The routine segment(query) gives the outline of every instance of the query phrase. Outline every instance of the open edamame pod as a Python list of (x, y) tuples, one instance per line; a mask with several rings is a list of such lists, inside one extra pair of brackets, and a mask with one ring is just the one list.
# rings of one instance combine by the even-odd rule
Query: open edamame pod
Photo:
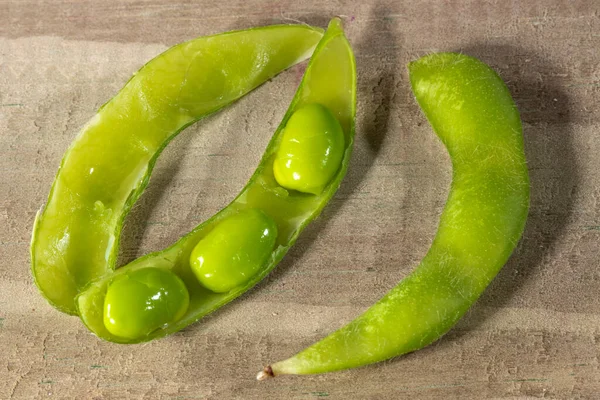
[(498, 75), (482, 61), (460, 54), (442, 53), (427, 56), (409, 64), (410, 81), (417, 100), (436, 133), (448, 150), (453, 166), (453, 178), (448, 200), (441, 216), (438, 230), (430, 249), (418, 267), (365, 313), (344, 327), (292, 357), (268, 366), (256, 377), (260, 380), (276, 375), (322, 373), (367, 365), (420, 349), (441, 337), (462, 317), (507, 261), (523, 232), (529, 205), (529, 180), (524, 152), (521, 123), (517, 109), (506, 86)]
[(53, 306), (69, 314), (76, 314), (74, 299), (84, 286), (114, 269), (118, 253), (120, 233), (125, 216), (146, 187), (154, 164), (162, 150), (183, 128), (238, 99), (283, 70), (308, 58), (323, 34), (322, 30), (302, 25), (279, 25), (198, 38), (175, 46), (150, 61), (135, 74), (118, 94), (103, 106), (81, 131), (64, 156), (44, 210), (38, 213), (34, 227), (31, 248), (32, 272), (39, 290)]
[[(79, 315), (87, 327), (99, 337), (113, 342), (133, 343), (151, 340), (178, 331), (244, 293), (267, 275), (288, 251), (306, 225), (315, 218), (337, 190), (347, 170), (353, 144), (356, 101), (356, 76), (354, 56), (338, 19), (333, 19), (310, 60), (301, 83), (289, 108), (269, 144), (258, 167), (243, 190), (232, 203), (165, 250), (147, 255), (91, 283), (76, 299)], [(301, 169), (308, 163), (326, 160), (333, 153), (340, 154), (336, 167), (329, 165), (326, 171), (334, 170), (324, 186), (320, 176), (305, 174), (299, 177), (311, 188), (310, 194), (287, 186), (287, 181), (279, 183), (274, 174), (274, 159), (289, 156), (297, 161)], [(303, 113), (308, 109), (321, 123), (305, 127), (321, 139), (314, 141), (303, 141), (302, 118), (295, 118), (296, 113)], [(137, 290), (146, 303), (133, 304), (129, 299), (131, 290)], [(282, 145), (287, 139), (304, 144), (298, 148), (287, 148), (282, 155)], [(151, 279), (148, 271), (163, 270), (162, 278)], [(180, 289), (179, 281), (185, 285), (187, 296)]]

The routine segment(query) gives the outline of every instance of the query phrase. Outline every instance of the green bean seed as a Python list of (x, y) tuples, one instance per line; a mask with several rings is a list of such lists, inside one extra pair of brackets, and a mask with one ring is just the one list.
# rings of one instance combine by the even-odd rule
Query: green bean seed
[(110, 333), (123, 338), (134, 339), (144, 336), (163, 325), (180, 319), (187, 310), (189, 303), (189, 296), (187, 288), (181, 279), (171, 271), (159, 268), (143, 268), (117, 277), (108, 288), (104, 303), (104, 324)]
[(190, 257), (190, 263), (192, 270), (202, 285), (215, 293), (223, 293), (241, 285), (261, 271), (272, 252), (277, 238), (277, 227), (274, 220), (258, 209), (249, 209), (238, 212), (222, 221), (195, 246)]
[(311, 194), (320, 194), (338, 170), (343, 157), (344, 147), (344, 136), (342, 127), (330, 110), (319, 104), (313, 103), (298, 109), (290, 118), (285, 128), (280, 146), (276, 154), (273, 166), (274, 175), (279, 185), (285, 188)]

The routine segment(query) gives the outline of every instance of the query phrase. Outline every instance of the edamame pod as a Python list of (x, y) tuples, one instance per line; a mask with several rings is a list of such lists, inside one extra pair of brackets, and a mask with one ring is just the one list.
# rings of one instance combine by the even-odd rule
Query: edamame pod
[[(305, 226), (317, 216), (336, 191), (347, 170), (353, 145), (356, 102), (356, 74), (354, 56), (342, 29), (340, 19), (332, 20), (325, 34), (315, 49), (296, 94), (280, 125), (273, 136), (258, 167), (243, 190), (232, 203), (165, 250), (147, 255), (91, 283), (76, 299), (79, 315), (87, 327), (99, 337), (113, 342), (132, 343), (147, 341), (176, 332), (229, 302), (251, 288), (270, 272), (294, 243)], [(333, 176), (320, 193), (314, 195), (286, 189), (278, 184), (273, 174), (273, 164), (285, 128), (292, 115), (301, 108), (315, 103), (327, 108), (340, 124), (345, 139), (341, 143), (343, 156)], [(157, 329), (134, 338), (112, 334), (104, 322), (104, 306), (106, 294), (121, 275), (133, 273), (141, 269), (162, 269), (170, 271), (183, 281), (189, 294), (189, 307), (180, 319), (166, 323)], [(197, 277), (203, 273), (194, 270), (195, 257), (206, 256), (212, 260), (209, 283)], [(255, 225), (270, 229), (272, 220), (276, 229), (274, 245), (253, 243), (259, 239)], [(247, 268), (239, 263), (238, 258), (247, 258), (251, 264), (264, 258), (258, 267)], [(249, 275), (248, 280), (238, 280), (238, 275), (233, 273), (236, 266)], [(230, 230), (236, 243), (225, 245), (226, 236), (222, 235)], [(231, 218), (235, 218), (236, 229), (231, 226)], [(215, 274), (224, 274), (217, 280), (213, 279)], [(234, 253), (220, 255), (219, 250)], [(219, 242), (225, 246), (219, 249)]]
[(39, 290), (53, 306), (69, 314), (76, 314), (74, 299), (84, 286), (114, 269), (118, 252), (120, 233), (125, 216), (146, 187), (155, 161), (168, 142), (188, 125), (231, 103), (283, 70), (309, 57), (322, 35), (322, 30), (302, 25), (283, 25), (251, 29), (198, 38), (175, 46), (150, 61), (135, 74), (118, 94), (103, 106), (81, 131), (64, 156), (45, 207), (36, 217), (31, 248), (32, 272)]
[(452, 187), (433, 244), (419, 266), (405, 279), (362, 315), (341, 329), (290, 358), (267, 367), (257, 375), (258, 379), (287, 374), (315, 374), (357, 367), (384, 360), (422, 348), (441, 337), (460, 319), (493, 279), (508, 259), (523, 232), (529, 205), (529, 183), (519, 114), (507, 88), (495, 72), (479, 60), (461, 54), (444, 53), (427, 56), (409, 64), (410, 80), (416, 98), (433, 128), (449, 152), (453, 167)]

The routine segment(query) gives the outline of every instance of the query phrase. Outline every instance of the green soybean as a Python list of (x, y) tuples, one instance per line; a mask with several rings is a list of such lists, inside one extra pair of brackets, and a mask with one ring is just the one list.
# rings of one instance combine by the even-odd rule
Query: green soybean
[(189, 303), (189, 294), (185, 285), (181, 279), (169, 270), (157, 268), (145, 268), (117, 276), (109, 285), (104, 302), (104, 324), (111, 334), (124, 338), (133, 339), (148, 334), (161, 326), (178, 320), (186, 313)]
[(436, 133), (448, 150), (453, 166), (452, 186), (431, 248), (418, 267), (378, 302), (351, 323), (290, 358), (267, 367), (258, 375), (258, 379), (284, 374), (313, 374), (358, 367), (417, 350), (437, 340), (458, 321), (481, 294), (506, 262), (523, 232), (529, 205), (529, 181), (523, 145), (522, 129), (518, 111), (506, 86), (495, 72), (479, 60), (461, 54), (443, 53), (424, 57), (409, 65), (410, 81), (417, 100)]
[[(134, 343), (156, 339), (180, 330), (231, 301), (254, 286), (274, 268), (295, 242), (302, 231), (321, 211), (337, 190), (347, 170), (352, 152), (356, 106), (356, 69), (352, 50), (342, 30), (340, 19), (332, 19), (325, 34), (318, 44), (311, 58), (299, 87), (280, 125), (270, 141), (258, 167), (243, 190), (228, 206), (195, 228), (167, 249), (144, 256), (90, 283), (76, 298), (77, 309), (82, 320), (91, 331), (103, 339), (120, 343)], [(343, 131), (343, 158), (334, 175), (318, 195), (308, 195), (280, 186), (274, 177), (273, 166), (287, 122), (295, 112), (309, 104), (320, 104), (335, 115)], [(169, 270), (183, 280), (189, 294), (189, 306), (183, 316), (150, 332), (127, 338), (113, 334), (104, 323), (103, 306), (109, 285), (115, 278), (145, 268), (160, 268)], [(202, 276), (202, 267), (198, 268), (198, 254), (206, 256), (207, 265), (215, 274), (210, 277)], [(270, 228), (263, 244), (257, 226)], [(246, 252), (248, 264), (231, 260), (237, 255), (241, 257)], [(226, 243), (226, 233), (236, 238), (232, 243)], [(228, 256), (224, 253), (228, 248), (235, 253)], [(223, 246), (220, 251), (216, 246), (219, 241)]]
[(216, 293), (224, 293), (248, 281), (267, 265), (266, 261), (270, 257), (277, 238), (277, 227), (275, 221), (263, 212), (257, 209), (248, 209), (239, 212), (222, 221), (199, 242), (191, 252), (190, 261), (191, 269), (203, 286)]
[(290, 118), (284, 130), (282, 141), (276, 155), (273, 166), (275, 178), (279, 184), (287, 189), (314, 194), (319, 194), (335, 174), (340, 165), (343, 156), (344, 144), (344, 136), (342, 128), (333, 114), (325, 107), (319, 104), (308, 104), (295, 112)]
[(76, 314), (75, 296), (88, 284), (112, 271), (116, 264), (121, 230), (125, 217), (148, 183), (154, 163), (165, 146), (185, 127), (233, 102), (285, 69), (308, 58), (322, 35), (322, 30), (306, 26), (291, 25), (258, 28), (198, 38), (175, 46), (150, 61), (135, 74), (115, 97), (101, 107), (95, 116), (86, 124), (65, 154), (54, 182), (45, 208), (38, 213), (34, 227), (31, 249), (32, 273), (39, 290), (53, 306), (69, 314)]

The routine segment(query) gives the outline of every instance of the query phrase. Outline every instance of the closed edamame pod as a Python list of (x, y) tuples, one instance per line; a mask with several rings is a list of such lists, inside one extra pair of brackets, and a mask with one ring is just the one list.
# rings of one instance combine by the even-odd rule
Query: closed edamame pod
[(115, 97), (101, 107), (97, 114), (85, 125), (64, 156), (45, 207), (36, 217), (31, 246), (32, 273), (39, 290), (53, 306), (66, 313), (76, 314), (75, 297), (87, 284), (113, 270), (116, 263), (120, 233), (125, 216), (146, 187), (154, 164), (162, 149), (185, 127), (236, 100), (283, 70), (309, 57), (323, 33), (321, 29), (298, 25), (279, 25), (232, 32), (198, 38), (175, 46), (150, 61), (135, 74)]
[[(100, 338), (119, 343), (135, 343), (159, 338), (182, 329), (237, 297), (255, 285), (271, 271), (294, 243), (305, 226), (317, 216), (336, 191), (347, 170), (353, 145), (356, 102), (356, 76), (354, 56), (342, 29), (340, 19), (332, 20), (310, 59), (301, 83), (283, 120), (270, 141), (259, 165), (247, 184), (233, 202), (167, 249), (144, 256), (90, 283), (76, 298), (78, 312), (85, 325)], [(296, 186), (285, 178), (275, 176), (275, 161), (287, 157), (295, 161), (288, 171), (301, 175), (301, 186)], [(148, 315), (142, 304), (130, 308), (128, 299), (130, 290), (138, 290), (142, 298), (150, 298), (148, 305), (162, 309), (160, 313)], [(139, 284), (148, 282), (146, 275), (155, 270), (164, 271), (165, 284), (148, 284), (148, 291)], [(326, 180), (319, 174), (311, 174), (311, 163), (320, 163), (327, 174)], [(189, 299), (188, 306), (179, 288), (179, 280), (185, 286)], [(307, 109), (312, 116), (303, 127), (303, 115)], [(296, 139), (300, 144), (296, 147), (285, 144)], [(313, 135), (315, 140), (301, 141), (308, 135)], [(120, 317), (111, 321), (112, 314)]]
[(384, 360), (422, 348), (441, 337), (462, 317), (507, 261), (523, 232), (529, 205), (529, 183), (519, 114), (507, 88), (495, 72), (479, 60), (461, 54), (441, 53), (427, 56), (409, 64), (410, 81), (417, 100), (436, 133), (448, 150), (453, 166), (452, 186), (432, 246), (418, 267), (365, 313), (344, 327), (292, 357), (269, 366), (259, 373), (258, 379), (287, 374), (315, 374), (357, 367)]

